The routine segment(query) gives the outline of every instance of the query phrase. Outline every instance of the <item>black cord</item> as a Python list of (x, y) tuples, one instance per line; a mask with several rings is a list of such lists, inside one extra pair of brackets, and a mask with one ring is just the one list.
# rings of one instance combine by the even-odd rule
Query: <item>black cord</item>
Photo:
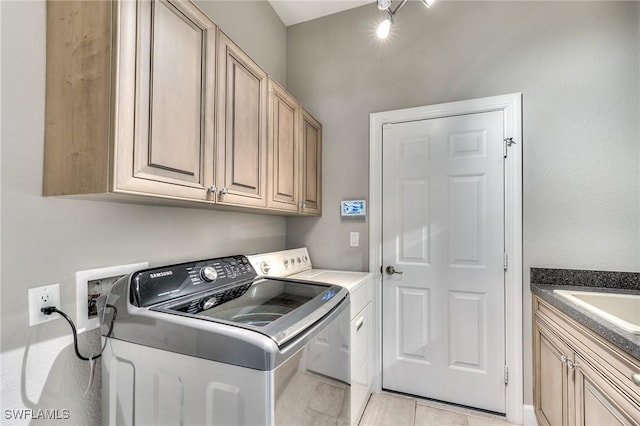
[[(53, 313), (57, 313), (66, 319), (70, 326), (72, 330), (74, 342), (74, 349), (77, 357), (82, 360), (86, 361), (90, 361), (101, 357), (104, 347), (102, 349), (99, 354), (90, 358), (85, 357), (80, 354), (78, 346), (78, 339), (76, 327), (71, 318), (63, 311), (59, 310), (55, 307), (45, 307), (40, 310), (46, 315), (50, 315)], [(110, 336), (113, 329), (114, 321), (117, 315), (117, 308), (112, 305), (108, 304), (104, 306), (106, 310), (107, 307), (114, 309), (114, 314), (106, 337)]]

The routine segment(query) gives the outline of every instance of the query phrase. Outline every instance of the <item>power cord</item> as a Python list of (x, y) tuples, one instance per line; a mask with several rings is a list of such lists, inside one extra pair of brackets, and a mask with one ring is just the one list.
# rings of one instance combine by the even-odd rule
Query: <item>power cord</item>
[[(88, 358), (81, 355), (78, 348), (78, 340), (77, 331), (75, 325), (69, 316), (64, 312), (59, 310), (55, 307), (45, 307), (40, 310), (46, 315), (50, 315), (53, 313), (58, 313), (67, 320), (73, 332), (74, 348), (76, 356), (80, 359), (89, 362), (89, 382), (83, 395), (85, 398), (88, 394), (94, 379), (95, 367), (96, 365), (95, 360), (100, 357), (101, 357), (107, 343), (106, 339), (99, 354)], [(115, 319), (117, 315), (117, 308), (114, 306), (106, 303), (103, 305), (101, 323), (104, 323), (104, 319), (106, 308), (111, 308), (114, 312), (109, 328), (109, 330), (106, 336), (110, 336), (112, 332)]]
[[(75, 325), (70, 317), (64, 312), (60, 310), (55, 307), (45, 307), (40, 310), (46, 315), (50, 315), (53, 313), (57, 313), (61, 315), (69, 324), (72, 330), (74, 343), (74, 348), (76, 356), (80, 359), (86, 361), (92, 362), (96, 359), (102, 356), (105, 346), (103, 346), (99, 354), (91, 357), (86, 357), (80, 354), (78, 346), (78, 341), (77, 330)], [(117, 308), (114, 306), (106, 303), (105, 308), (110, 308), (114, 310), (114, 314), (108, 331), (107, 336), (110, 336), (113, 329), (114, 321), (117, 315)]]

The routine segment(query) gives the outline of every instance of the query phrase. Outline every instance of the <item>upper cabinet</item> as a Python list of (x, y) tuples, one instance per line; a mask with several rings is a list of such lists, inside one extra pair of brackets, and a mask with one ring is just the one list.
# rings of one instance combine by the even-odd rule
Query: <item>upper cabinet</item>
[(297, 101), (273, 80), (269, 78), (269, 113), (268, 156), (269, 183), (268, 192), (268, 207), (294, 213), (299, 212), (300, 150), (300, 107)]
[(267, 74), (224, 34), (220, 31), (218, 54), (218, 85), (219, 89), (217, 123), (217, 146), (216, 175), (217, 203), (266, 207), (267, 151)]
[(269, 79), (269, 95), (268, 180), (268, 207), (294, 213), (310, 215), (320, 215), (321, 211), (320, 201), (322, 132), (320, 123), (304, 110), (296, 100), (274, 81)]
[(303, 170), (300, 177), (301, 181), (301, 213), (312, 215), (321, 215), (321, 194), (322, 172), (322, 126), (316, 119), (303, 109), (302, 114), (301, 135), (302, 141), (301, 158)]
[(48, 2), (46, 129), (44, 194), (49, 195), (100, 193), (130, 194), (207, 202), (207, 188), (212, 184), (213, 170), (216, 26), (193, 3), (180, 1), (102, 2)]
[(85, 1), (47, 1), (47, 71), (44, 182), (44, 195), (106, 195), (121, 201), (213, 205), (283, 214), (319, 214), (321, 125), (303, 111), (298, 102), (273, 82), (270, 98), (268, 75), (196, 6), (187, 0)]

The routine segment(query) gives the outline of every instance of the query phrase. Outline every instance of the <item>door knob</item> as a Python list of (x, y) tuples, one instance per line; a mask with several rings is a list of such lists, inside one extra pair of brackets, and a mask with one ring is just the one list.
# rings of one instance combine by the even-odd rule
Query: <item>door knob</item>
[(396, 269), (392, 266), (391, 265), (387, 266), (385, 270), (388, 275), (399, 274), (403, 274), (403, 272), (395, 270)]

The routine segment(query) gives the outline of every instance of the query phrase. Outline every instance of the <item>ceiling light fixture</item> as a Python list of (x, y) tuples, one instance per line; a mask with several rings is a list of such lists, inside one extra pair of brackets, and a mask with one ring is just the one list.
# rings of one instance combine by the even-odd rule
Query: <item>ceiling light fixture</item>
[(390, 29), (392, 21), (391, 17), (387, 18), (385, 18), (379, 25), (376, 32), (378, 38), (383, 39), (384, 39), (388, 36)]
[[(384, 39), (388, 36), (393, 19), (396, 13), (403, 7), (407, 0), (403, 0), (397, 5), (395, 9), (391, 9), (392, 0), (377, 0), (378, 9), (382, 10), (387, 12), (389, 16), (384, 19), (378, 26), (376, 33), (379, 39)], [(421, 0), (423, 4), (427, 7), (431, 7), (436, 0)]]

